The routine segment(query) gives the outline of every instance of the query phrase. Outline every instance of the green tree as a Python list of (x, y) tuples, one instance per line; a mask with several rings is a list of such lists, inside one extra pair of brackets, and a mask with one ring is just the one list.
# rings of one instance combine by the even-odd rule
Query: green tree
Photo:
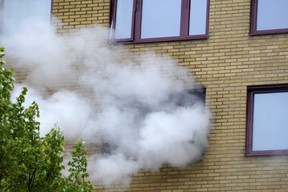
[(86, 180), (89, 175), (87, 172), (87, 157), (86, 159), (87, 154), (87, 150), (85, 147), (84, 143), (80, 141), (78, 141), (75, 145), (72, 151), (72, 159), (69, 163), (68, 161), (68, 166), (70, 166), (69, 170), (68, 170), (70, 174), (69, 175), (66, 179), (66, 185), (63, 186), (67, 187), (64, 189), (67, 191), (92, 191), (93, 189), (92, 185), (90, 183), (86, 182)]
[(65, 167), (63, 166), (64, 152), (64, 137), (58, 128), (54, 128), (47, 134), (43, 137), (40, 136), (40, 123), (35, 120), (39, 115), (39, 108), (35, 101), (27, 109), (23, 105), (25, 101), (25, 96), (28, 90), (24, 87), (21, 93), (17, 98), (15, 104), (11, 100), (11, 92), (14, 86), (14, 79), (12, 75), (13, 71), (5, 68), (5, 63), (3, 59), (4, 55), (4, 48), (0, 48), (0, 136), (0, 191), (15, 192), (13, 191), (24, 192), (60, 192), (65, 191), (72, 192), (85, 192), (92, 191), (93, 188), (90, 182), (85, 180), (88, 178), (87, 167), (86, 149), (82, 142), (78, 142), (74, 147), (72, 154), (72, 160), (68, 163), (69, 167), (69, 177), (65, 177), (60, 173)]

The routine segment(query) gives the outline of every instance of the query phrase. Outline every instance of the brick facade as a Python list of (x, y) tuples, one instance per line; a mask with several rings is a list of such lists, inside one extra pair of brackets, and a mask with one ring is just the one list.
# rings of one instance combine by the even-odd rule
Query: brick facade
[[(287, 34), (256, 36), (249, 36), (250, 14), (250, 0), (210, 0), (209, 38), (204, 40), (197, 40), (125, 45), (134, 53), (149, 50), (162, 54), (168, 54), (177, 60), (179, 64), (185, 66), (198, 81), (206, 87), (206, 100), (213, 114), (213, 128), (210, 135), (209, 146), (202, 160), (183, 169), (177, 169), (166, 166), (156, 173), (142, 172), (135, 175), (128, 191), (154, 191), (171, 192), (194, 191), (267, 191), (284, 191), (288, 189), (288, 156), (245, 157), (246, 111), (246, 104), (247, 86), (255, 85), (276, 84), (288, 83), (288, 38)], [(63, 23), (61, 30), (65, 31), (80, 27), (88, 26), (95, 23), (109, 26), (110, 14), (110, 0), (53, 0), (53, 14), (61, 19)], [(102, 187), (98, 186), (95, 191), (105, 191)]]

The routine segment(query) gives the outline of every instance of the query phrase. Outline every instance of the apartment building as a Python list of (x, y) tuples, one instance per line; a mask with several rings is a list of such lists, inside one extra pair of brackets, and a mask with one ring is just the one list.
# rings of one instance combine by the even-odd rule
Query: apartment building
[[(168, 165), (163, 166), (159, 172), (143, 171), (133, 175), (131, 184), (125, 191), (152, 191), (173, 192), (196, 191), (257, 191), (265, 192), (276, 191), (283, 192), (288, 190), (288, 141), (287, 137), (288, 129), (288, 61), (288, 1), (284, 0), (154, 0), (43, 0), (39, 1), (9, 0), (0, 0), (4, 13), (2, 24), (6, 23), (4, 18), (10, 18), (11, 10), (31, 4), (39, 4), (21, 16), (40, 11), (42, 16), (49, 21), (51, 15), (56, 17), (63, 23), (57, 27), (60, 33), (68, 33), (78, 28), (99, 24), (114, 30), (113, 35), (110, 34), (111, 46), (123, 46), (130, 50), (132, 55), (147, 51), (152, 51), (161, 54), (169, 55), (188, 70), (205, 89), (205, 101), (212, 113), (212, 127), (209, 137), (209, 146), (206, 150), (202, 159), (184, 168), (175, 168)], [(96, 186), (94, 191), (105, 191), (104, 186)], [(108, 190), (118, 191), (117, 186)], [(56, 20), (52, 18), (52, 23), (57, 24)]]

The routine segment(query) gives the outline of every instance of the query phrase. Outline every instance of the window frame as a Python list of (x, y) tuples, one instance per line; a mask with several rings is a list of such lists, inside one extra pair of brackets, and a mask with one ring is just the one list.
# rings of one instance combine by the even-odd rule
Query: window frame
[(257, 23), (258, 5), (258, 0), (251, 0), (250, 11), (250, 28), (249, 35), (253, 36), (258, 35), (264, 35), (275, 34), (279, 34), (288, 33), (288, 28), (274, 29), (257, 30)]
[[(161, 42), (187, 40), (206, 39), (208, 38), (209, 28), (209, 24), (210, 0), (207, 0), (205, 34), (195, 35), (189, 35), (189, 22), (190, 0), (181, 0), (181, 11), (180, 30), (180, 34), (179, 36), (169, 37), (162, 37), (148, 38), (142, 39), (140, 38), (141, 32), (142, 7), (143, 1), (144, 0), (133, 0), (132, 26), (131, 29), (131, 38), (119, 39), (115, 39), (114, 35), (113, 33), (110, 37), (110, 41), (113, 43), (138, 43)], [(110, 26), (112, 30), (115, 30), (115, 28), (117, 20), (116, 16), (117, 4), (117, 0), (111, 0), (110, 22)]]
[(263, 150), (259, 151), (255, 150), (252, 149), (253, 143), (253, 122), (254, 116), (253, 118), (254, 110), (254, 96), (255, 94), (264, 93), (275, 93), (288, 92), (288, 84), (282, 84), (280, 85), (274, 85), (254, 86), (248, 86), (247, 89), (247, 104), (246, 111), (247, 109), (246, 116), (246, 141), (245, 152), (245, 156), (262, 156), (283, 155), (287, 155), (288, 153), (288, 149), (282, 150)]
[[(49, 23), (51, 23), (53, 15), (53, 1), (55, 0), (49, 0), (51, 1), (50, 12), (50, 18)], [(1, 13), (0, 14), (0, 35), (2, 31), (3, 19), (4, 19)], [(1, 11), (4, 7), (5, 0), (0, 0), (0, 9)]]

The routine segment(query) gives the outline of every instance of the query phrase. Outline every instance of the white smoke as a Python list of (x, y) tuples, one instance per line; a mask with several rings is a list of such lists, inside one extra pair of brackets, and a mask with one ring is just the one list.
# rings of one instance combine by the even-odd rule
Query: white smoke
[(54, 28), (41, 22), (35, 21), (28, 23), (15, 34), (0, 37), (0, 43), (6, 47), (6, 58), (12, 65), (21, 78), (21, 84), (16, 86), (15, 93), (23, 85), (28, 87), (27, 105), (35, 100), (39, 104), (40, 112), (41, 133), (45, 134), (56, 124), (62, 129), (66, 139), (70, 140), (81, 138), (87, 143), (94, 143), (102, 146), (107, 150), (89, 157), (89, 169), (92, 181), (99, 182), (104, 185), (119, 184), (126, 186), (131, 182), (131, 175), (141, 170), (158, 170), (164, 164), (168, 164), (178, 167), (184, 167), (189, 163), (200, 158), (206, 146), (210, 127), (210, 112), (199, 98), (187, 94), (187, 89), (196, 89), (197, 85), (189, 73), (183, 68), (178, 66), (176, 61), (169, 57), (149, 52), (143, 53), (131, 53), (128, 48), (118, 45), (114, 46), (108, 44), (109, 30), (100, 26), (93, 27), (68, 34), (62, 34), (56, 33)]

